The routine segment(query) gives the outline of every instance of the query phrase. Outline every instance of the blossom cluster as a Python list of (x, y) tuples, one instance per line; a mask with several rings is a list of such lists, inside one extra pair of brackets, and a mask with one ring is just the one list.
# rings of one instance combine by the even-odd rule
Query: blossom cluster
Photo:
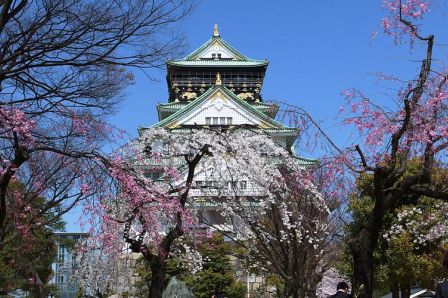
[[(410, 27), (401, 22), (400, 17), (404, 19), (408, 18), (412, 21), (413, 20), (421, 19), (429, 10), (428, 4), (426, 0), (383, 0), (383, 6), (389, 13), (389, 15), (383, 18), (381, 22), (384, 32), (390, 35), (394, 38), (395, 43), (398, 43), (401, 36), (405, 34), (409, 34), (412, 43), (415, 37), (415, 33), (410, 28)], [(419, 29), (415, 27), (415, 31)]]
[(402, 210), (398, 212), (396, 221), (383, 236), (384, 239), (389, 242), (394, 240), (405, 234), (410, 235), (415, 248), (419, 249), (424, 247), (431, 243), (438, 243), (448, 240), (448, 221), (445, 217), (445, 215), (448, 210), (448, 204), (442, 203), (436, 208), (426, 208), (415, 206), (402, 208)]
[(411, 129), (406, 129), (398, 145), (398, 150), (404, 152), (410, 152), (411, 156), (420, 156), (424, 151), (427, 144), (432, 145), (434, 153), (438, 153), (438, 145), (446, 142), (448, 138), (448, 129), (446, 125), (448, 118), (448, 114), (441, 112), (448, 107), (448, 99), (446, 86), (440, 83), (445, 80), (442, 76), (437, 75), (429, 77), (425, 90), (417, 102), (406, 104), (416, 88), (410, 83), (398, 91), (397, 95), (399, 108), (393, 109), (387, 106), (380, 106), (376, 104), (368, 96), (357, 90), (351, 89), (343, 92), (345, 98), (351, 109), (349, 115), (344, 118), (344, 124), (353, 125), (358, 131), (359, 135), (364, 137), (366, 162), (371, 165), (384, 161), (384, 150), (389, 144), (392, 135), (400, 130), (405, 120)]
[(16, 133), (19, 137), (27, 141), (31, 141), (33, 139), (32, 134), (33, 129), (36, 127), (36, 121), (28, 117), (21, 108), (0, 106), (0, 129), (3, 134), (12, 136), (11, 135), (12, 132)]
[(191, 274), (195, 275), (197, 273), (202, 270), (203, 264), (203, 258), (199, 251), (198, 251), (193, 247), (183, 242), (180, 249), (176, 249), (172, 251), (171, 255), (177, 259), (180, 263), (183, 268), (187, 268)]
[(330, 268), (324, 272), (322, 279), (318, 284), (316, 288), (316, 297), (321, 298), (325, 298), (335, 294), (337, 286), (338, 283), (343, 281), (348, 283), (350, 289), (352, 287), (348, 278), (343, 276), (337, 269), (333, 268)]
[[(89, 295), (96, 295), (98, 292), (103, 293), (117, 292), (119, 293), (128, 292), (133, 289), (133, 272), (136, 268), (139, 256), (128, 251), (123, 251), (121, 255), (112, 256), (105, 253), (99, 249), (80, 252), (73, 251), (73, 260), (69, 263), (67, 262), (62, 264), (59, 269), (59, 273), (69, 272), (65, 275), (70, 277), (70, 281), (78, 284), (84, 290), (84, 294)], [(74, 271), (72, 262), (76, 262), (77, 265)]]
[[(275, 206), (280, 213), (282, 241), (288, 242), (292, 239), (288, 236), (293, 232), (299, 235), (299, 242), (306, 243), (319, 254), (327, 226), (325, 220), (329, 212), (324, 200), (313, 184), (312, 178), (292, 154), (276, 143), (271, 137), (264, 135), (259, 131), (253, 131), (246, 129), (222, 130), (193, 130), (189, 132), (179, 132), (158, 128), (141, 131), (139, 140), (132, 143), (110, 162), (109, 170), (117, 190), (106, 196), (102, 193), (102, 201), (86, 205), (84, 210), (97, 219), (91, 222), (93, 242), (105, 248), (105, 254), (118, 256), (131, 242), (138, 242), (155, 254), (165, 253), (161, 245), (168, 232), (175, 228), (181, 228), (184, 236), (193, 239), (199, 240), (206, 236), (204, 230), (198, 222), (197, 211), (201, 204), (197, 201), (198, 197), (215, 202), (222, 216), (232, 223), (231, 228), (236, 238), (249, 239), (254, 235), (249, 226), (261, 219)], [(173, 250), (168, 253), (178, 255), (193, 273), (200, 269), (202, 262), (201, 256), (191, 246), (185, 246), (180, 250)], [(194, 159), (200, 162), (195, 166), (193, 180), (189, 181), (189, 165)], [(155, 171), (162, 173), (154, 180), (145, 174)], [(319, 218), (310, 218), (309, 210), (319, 210)], [(297, 195), (298, 201), (291, 200), (292, 195)], [(209, 180), (213, 183), (201, 183)]]

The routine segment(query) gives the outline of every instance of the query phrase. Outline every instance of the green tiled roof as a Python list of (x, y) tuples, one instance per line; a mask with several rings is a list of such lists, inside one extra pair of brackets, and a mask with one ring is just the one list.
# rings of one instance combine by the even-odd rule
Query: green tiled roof
[(171, 60), (167, 62), (168, 65), (179, 66), (205, 67), (253, 67), (269, 65), (267, 60), (254, 60), (250, 61), (230, 60), (194, 60), (190, 61), (180, 60)]
[(300, 131), (298, 128), (293, 128), (285, 127), (282, 129), (263, 129), (263, 131), (264, 131), (271, 135), (284, 136), (297, 136)]
[(252, 106), (257, 109), (268, 115), (274, 119), (279, 109), (279, 106), (275, 104), (270, 104), (259, 102), (255, 103), (252, 103)]
[(209, 98), (209, 96), (219, 89), (221, 91), (233, 100), (244, 109), (247, 110), (254, 115), (264, 121), (279, 129), (288, 129), (284, 125), (268, 116), (257, 109), (250, 104), (239, 98), (239, 97), (222, 85), (215, 85), (193, 101), (191, 102), (182, 109), (176, 112), (168, 117), (150, 127), (163, 127), (170, 124), (184, 115), (199, 105), (204, 101)]
[[(266, 60), (257, 60), (249, 58), (238, 51), (218, 35), (211, 38), (197, 49), (190, 54), (185, 57), (181, 59), (175, 59), (167, 61), (167, 65), (178, 66), (208, 67), (249, 67), (266, 66), (269, 62)], [(201, 60), (198, 58), (211, 44), (218, 44), (233, 54), (234, 59), (230, 60), (223, 59), (219, 60), (215, 60), (209, 59), (205, 60)]]
[(170, 112), (179, 110), (187, 106), (188, 104), (188, 102), (170, 102), (172, 103), (164, 104), (158, 104), (156, 107), (159, 112), (163, 111), (167, 111)]
[(171, 103), (158, 104), (157, 107), (166, 108), (172, 108), (177, 109), (182, 108), (187, 105), (187, 103), (181, 102), (169, 102)]
[[(160, 104), (160, 103), (156, 106), (158, 110), (165, 111), (169, 111), (178, 110), (183, 108), (189, 104), (189, 102), (168, 102), (170, 103), (166, 103)], [(277, 110), (278, 106), (275, 104), (270, 104), (259, 102), (255, 103), (251, 103), (250, 105), (255, 108), (259, 110), (265, 111), (266, 110)]]
[(297, 158), (296, 156), (296, 162), (300, 165), (304, 165), (302, 166), (308, 167), (313, 166), (318, 164), (320, 162), (316, 159), (310, 159), (298, 156)]
[(273, 106), (277, 106), (277, 107), (279, 106), (273, 103), (269, 103), (257, 102), (252, 104), (254, 107), (261, 108), (272, 108)]
[[(155, 107), (157, 107), (157, 111), (159, 115), (159, 120), (161, 120), (176, 112), (181, 109), (182, 109), (187, 106), (189, 102), (172, 102), (164, 104), (159, 104)], [(274, 118), (278, 111), (278, 106), (274, 104), (256, 103), (251, 103), (250, 105), (261, 112), (273, 118)]]
[(236, 59), (241, 60), (246, 60), (244, 61), (252, 60), (238, 51), (228, 43), (219, 36), (212, 36), (211, 38), (198, 48), (190, 54), (183, 58), (182, 60), (194, 60), (210, 45), (215, 42), (220, 44), (235, 55)]
[(172, 103), (160, 104), (159, 104), (156, 106), (158, 114), (159, 120), (163, 119), (174, 113), (183, 108), (189, 103), (185, 102), (170, 102)]

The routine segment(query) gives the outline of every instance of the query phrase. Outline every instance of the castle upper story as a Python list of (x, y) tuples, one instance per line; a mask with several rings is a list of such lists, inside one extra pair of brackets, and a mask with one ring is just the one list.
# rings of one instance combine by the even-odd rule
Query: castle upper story
[(169, 95), (169, 102), (188, 102), (194, 100), (199, 97), (216, 84), (216, 78), (219, 77), (221, 84), (243, 100), (250, 102), (262, 102), (261, 91), (266, 70), (269, 62), (266, 60), (258, 60), (249, 58), (241, 53), (221, 38), (217, 25), (215, 25), (212, 37), (200, 47), (182, 59), (176, 59), (167, 61), (167, 80)]

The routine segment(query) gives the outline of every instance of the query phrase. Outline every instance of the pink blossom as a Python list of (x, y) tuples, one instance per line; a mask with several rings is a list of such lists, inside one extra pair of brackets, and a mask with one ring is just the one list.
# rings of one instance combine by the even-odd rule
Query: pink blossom
[[(409, 35), (410, 39), (412, 45), (415, 35), (410, 29), (410, 28), (400, 21), (400, 1), (401, 3), (401, 8), (402, 18), (407, 19), (413, 20), (420, 19), (429, 11), (428, 5), (426, 0), (383, 0), (383, 8), (388, 11), (389, 15), (383, 18), (381, 22), (381, 26), (383, 27), (385, 33), (393, 37), (396, 44), (398, 43), (400, 37), (404, 35)], [(415, 28), (417, 31), (418, 29), (416, 26)]]

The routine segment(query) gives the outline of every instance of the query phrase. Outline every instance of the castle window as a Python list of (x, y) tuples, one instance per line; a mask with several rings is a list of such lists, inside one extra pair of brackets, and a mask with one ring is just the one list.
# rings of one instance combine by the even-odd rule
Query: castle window
[(247, 189), (247, 182), (245, 181), (240, 181), (239, 184), (240, 187), (239, 188), (244, 190)]
[(145, 177), (150, 179), (154, 181), (159, 179), (162, 175), (162, 173), (160, 172), (149, 171), (145, 171), (144, 175)]
[(228, 187), (233, 190), (238, 190), (236, 189), (245, 190), (247, 189), (247, 181), (229, 181), (228, 183)]
[(210, 180), (206, 180), (204, 181), (197, 181), (195, 182), (197, 187), (202, 188), (217, 188), (218, 184), (217, 181)]
[(205, 117), (205, 121), (206, 125), (232, 125), (232, 117)]

